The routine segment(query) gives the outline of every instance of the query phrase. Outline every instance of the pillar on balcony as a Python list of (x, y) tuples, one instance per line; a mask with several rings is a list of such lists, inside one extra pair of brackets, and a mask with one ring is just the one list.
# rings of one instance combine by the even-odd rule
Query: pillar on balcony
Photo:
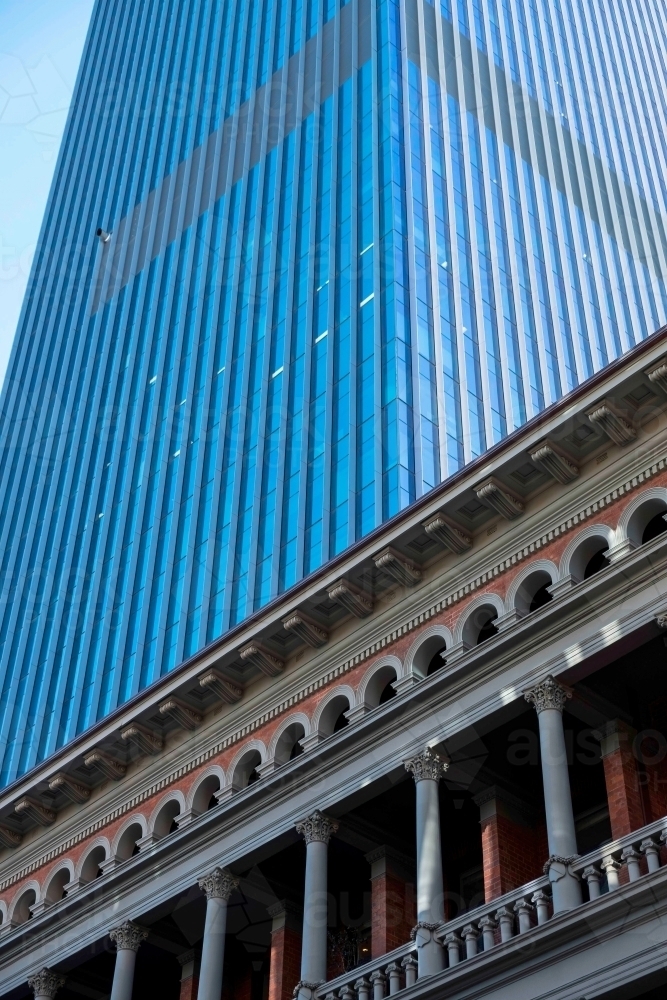
[(369, 852), (365, 857), (371, 868), (371, 958), (377, 958), (410, 940), (410, 933), (415, 921), (414, 877), (412, 861), (385, 844)]
[(294, 986), (298, 982), (300, 974), (301, 940), (301, 909), (290, 900), (284, 899), (268, 907), (268, 914), (272, 919), (268, 1000), (292, 1000)]
[(303, 835), (306, 845), (306, 863), (300, 980), (295, 991), (298, 1000), (313, 1000), (317, 986), (327, 979), (327, 921), (328, 915), (327, 866), (328, 844), (331, 836), (338, 828), (338, 823), (318, 810), (297, 825), (296, 830)]
[(647, 822), (643, 804), (636, 757), (633, 751), (633, 742), (636, 735), (635, 730), (619, 719), (613, 719), (600, 728), (600, 743), (605, 779), (612, 837), (616, 839), (627, 835), (643, 826)]
[(148, 936), (148, 931), (133, 922), (128, 920), (110, 932), (109, 937), (116, 946), (116, 957), (111, 995), (111, 1000), (132, 1000), (133, 983), (137, 952), (142, 942)]
[(436, 974), (444, 968), (444, 953), (441, 943), (436, 939), (435, 931), (444, 918), (444, 901), (438, 785), (440, 779), (447, 769), (449, 764), (427, 747), (421, 754), (405, 762), (406, 769), (413, 775), (416, 785), (417, 896), (417, 925), (412, 929), (417, 948), (419, 977)]
[(179, 1000), (196, 1000), (198, 985), (198, 965), (197, 954), (193, 949), (176, 956), (181, 967), (180, 987)]
[(480, 810), (480, 815), (485, 901), (488, 902), (542, 875), (544, 827), (535, 823), (534, 810), (515, 795), (498, 786), (490, 786), (473, 797)]
[(47, 968), (43, 968), (40, 972), (28, 978), (28, 986), (33, 992), (34, 996), (34, 1000), (54, 1000), (57, 992), (60, 988), (64, 986), (66, 981), (65, 977)]
[(580, 905), (582, 901), (581, 882), (571, 868), (571, 862), (577, 857), (577, 844), (571, 796), (562, 712), (567, 698), (571, 697), (571, 691), (557, 682), (551, 675), (539, 684), (524, 693), (526, 700), (534, 706), (538, 714), (542, 771), (549, 855), (546, 865), (552, 887), (554, 913), (566, 911)]
[(228, 870), (217, 867), (208, 875), (199, 880), (199, 885), (207, 898), (205, 923), (197, 1000), (220, 1000), (222, 988), (227, 911), (229, 898), (240, 882)]

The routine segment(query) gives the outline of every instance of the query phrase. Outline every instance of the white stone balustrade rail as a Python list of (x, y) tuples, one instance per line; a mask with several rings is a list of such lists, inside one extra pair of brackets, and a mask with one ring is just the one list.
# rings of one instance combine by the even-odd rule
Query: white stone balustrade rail
[[(548, 877), (544, 876), (440, 925), (435, 934), (443, 946), (448, 969), (552, 919), (552, 904)], [(585, 901), (596, 899), (602, 894), (612, 892), (625, 882), (633, 882), (661, 868), (661, 848), (667, 848), (667, 818), (662, 818), (626, 836), (570, 861), (569, 868), (588, 887), (584, 891)], [(320, 986), (316, 994), (318, 1000), (382, 1000), (414, 984), (417, 979), (416, 945), (411, 941), (389, 953), (362, 965)], [(558, 914), (558, 920), (566, 918), (566, 914)]]

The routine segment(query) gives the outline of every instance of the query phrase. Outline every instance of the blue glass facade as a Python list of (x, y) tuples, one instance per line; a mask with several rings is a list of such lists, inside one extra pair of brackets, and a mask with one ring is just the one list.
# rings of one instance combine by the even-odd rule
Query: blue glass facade
[[(667, 42), (664, 12), (657, 0), (204, 0), (98, 0), (2, 401), (1, 428), (0, 782), (7, 783), (450, 475), (667, 320)], [(94, 238), (97, 226), (113, 232), (106, 245)]]

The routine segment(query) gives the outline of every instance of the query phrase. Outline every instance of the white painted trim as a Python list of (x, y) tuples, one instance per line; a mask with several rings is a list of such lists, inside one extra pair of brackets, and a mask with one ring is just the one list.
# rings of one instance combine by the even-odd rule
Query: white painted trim
[(559, 567), (559, 579), (571, 574), (571, 566), (573, 558), (580, 548), (582, 544), (590, 539), (597, 537), (607, 540), (608, 547), (613, 547), (615, 540), (615, 533), (614, 529), (605, 524), (597, 523), (588, 526), (579, 531), (569, 543), (562, 555)]
[(95, 839), (89, 846), (79, 859), (75, 867), (75, 879), (80, 879), (82, 876), (82, 870), (91, 854), (95, 850), (101, 847), (105, 850), (105, 861), (109, 858), (111, 853), (109, 841), (106, 836), (102, 836)]
[(505, 604), (500, 596), (492, 592), (486, 592), (474, 598), (466, 607), (455, 623), (454, 630), (454, 645), (463, 641), (466, 626), (470, 619), (477, 611), (486, 606), (493, 607), (497, 612), (499, 618), (505, 613), (506, 609)]
[(667, 513), (667, 488), (655, 486), (642, 491), (628, 503), (621, 513), (616, 530), (616, 540), (617, 544), (629, 538), (637, 546), (641, 544), (641, 538), (630, 537), (632, 533), (631, 524), (634, 515), (646, 504), (656, 501), (663, 502)]
[(559, 577), (559, 572), (557, 567), (553, 561), (546, 559), (536, 559), (538, 560), (532, 561), (521, 570), (516, 576), (508, 589), (505, 602), (508, 611), (515, 608), (519, 590), (533, 574), (540, 572), (546, 573), (550, 576), (552, 584), (556, 582)]
[[(394, 669), (397, 680), (404, 676), (404, 672), (403, 665), (399, 657), (393, 655), (389, 655), (380, 658), (371, 665), (364, 674), (357, 688), (356, 702), (358, 706), (366, 705), (368, 687), (380, 671), (385, 671), (388, 667)], [(377, 707), (368, 705), (368, 708)]]
[[(18, 905), (27, 892), (35, 891), (35, 900), (33, 905), (41, 900), (41, 888), (37, 880), (32, 879), (23, 884), (12, 899), (8, 909), (8, 922), (13, 922), (16, 909)], [(25, 921), (20, 922), (25, 924)]]
[(222, 789), (226, 783), (226, 776), (222, 767), (218, 765), (212, 765), (203, 770), (191, 787), (186, 798), (186, 810), (191, 810), (196, 796), (203, 783), (213, 776), (217, 777), (219, 781), (219, 788)]

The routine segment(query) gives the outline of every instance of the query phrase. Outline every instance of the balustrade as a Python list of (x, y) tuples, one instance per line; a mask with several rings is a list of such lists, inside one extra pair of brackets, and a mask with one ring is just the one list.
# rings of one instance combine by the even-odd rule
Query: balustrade
[[(463, 913), (453, 920), (443, 922), (434, 929), (433, 938), (441, 944), (446, 968), (451, 969), (507, 943), (515, 937), (542, 926), (554, 919), (567, 919), (567, 914), (553, 913), (553, 897), (549, 894), (550, 880), (545, 876), (473, 910)], [(610, 844), (569, 861), (571, 877), (586, 885), (588, 899), (582, 905), (616, 891), (625, 883), (632, 883), (661, 869), (660, 844), (667, 844), (667, 826), (662, 819)], [(381, 1000), (415, 984), (417, 978), (416, 943), (409, 942), (403, 946), (321, 986), (314, 994), (318, 1000)]]

